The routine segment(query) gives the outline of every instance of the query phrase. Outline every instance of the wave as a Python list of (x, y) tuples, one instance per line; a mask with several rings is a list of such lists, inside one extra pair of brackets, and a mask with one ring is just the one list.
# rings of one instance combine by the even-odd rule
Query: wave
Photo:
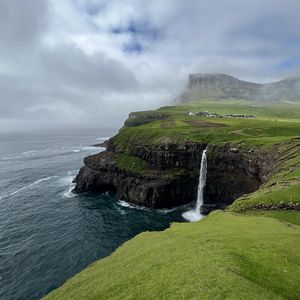
[(63, 197), (66, 198), (72, 198), (76, 196), (76, 194), (72, 193), (72, 191), (75, 187), (75, 183), (73, 183), (73, 181), (75, 177), (75, 172), (77, 171), (68, 171), (68, 175), (64, 177), (63, 176), (60, 180), (61, 185), (65, 186), (69, 186), (68, 187), (63, 193)]
[(29, 150), (31, 151), (25, 151), (21, 153), (24, 155), (32, 155), (38, 152), (38, 150)]
[(12, 192), (2, 196), (0, 196), (0, 200), (7, 197), (12, 196), (21, 192), (29, 188), (31, 188), (35, 186), (44, 181), (48, 181), (57, 178), (59, 178), (59, 176), (51, 176), (43, 178), (42, 178), (33, 182), (30, 184), (16, 190)]
[(68, 175), (64, 177), (61, 177), (59, 181), (62, 186), (66, 186), (71, 185), (75, 176), (76, 175), (72, 175), (74, 174), (68, 172)]
[(141, 206), (134, 205), (122, 200), (120, 200), (116, 203), (122, 207), (136, 209), (146, 211), (154, 211), (158, 213), (165, 214), (167, 214), (176, 211), (181, 211), (186, 209), (186, 208), (190, 206), (190, 204), (186, 204), (172, 208), (155, 209), (155, 210), (153, 209)]
[(157, 212), (165, 214), (166, 213), (170, 213), (176, 211), (184, 211), (182, 210), (186, 211), (189, 207), (190, 209), (190, 203), (186, 203), (188, 204), (185, 204), (171, 208), (164, 208), (155, 210), (157, 211)]
[(97, 150), (101, 149), (101, 147), (89, 146), (83, 146), (81, 149), (81, 150), (86, 151), (93, 150)]
[(22, 158), (22, 156), (18, 155), (16, 156), (12, 156), (2, 157), (1, 160), (6, 161), (8, 161), (14, 159)]
[(120, 200), (116, 203), (119, 205), (123, 207), (136, 209), (146, 211), (151, 211), (151, 209), (146, 207), (134, 205), (122, 200)]
[(70, 186), (63, 194), (63, 197), (67, 198), (71, 198), (76, 197), (76, 196), (77, 195), (72, 192), (75, 186), (76, 185), (74, 185)]
[[(98, 153), (105, 150), (105, 147), (99, 147), (82, 145), (78, 145), (68, 146), (47, 148), (36, 150), (22, 151), (24, 152), (19, 153), (9, 156), (2, 157), (0, 158), (0, 162), (7, 162), (15, 160), (24, 159), (39, 159), (43, 158), (50, 157), (65, 155), (76, 153), (78, 153), (82, 151), (86, 151)], [(103, 140), (105, 139), (107, 138), (103, 138)]]
[(111, 138), (109, 137), (100, 137), (95, 139), (98, 141), (105, 141)]
[(73, 149), (72, 151), (73, 153), (77, 153), (83, 151), (93, 151), (100, 152), (105, 150), (105, 147), (88, 146), (83, 146), (79, 149)]

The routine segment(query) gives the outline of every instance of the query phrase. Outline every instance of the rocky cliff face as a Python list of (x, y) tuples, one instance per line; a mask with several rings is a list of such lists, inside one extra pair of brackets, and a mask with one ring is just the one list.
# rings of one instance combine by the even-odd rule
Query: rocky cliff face
[(268, 151), (257, 149), (237, 147), (235, 144), (223, 144), (221, 145), (213, 145), (209, 146), (208, 156), (207, 183), (204, 192), (204, 204), (202, 208), (203, 212), (216, 208), (223, 208), (231, 204), (236, 199), (245, 194), (258, 190), (261, 185), (277, 170), (279, 163), (278, 157), (275, 151)]
[[(122, 151), (110, 140), (106, 151), (98, 154), (87, 157), (84, 161), (85, 165), (80, 171), (75, 180), (76, 186), (74, 191), (78, 193), (85, 192), (115, 191), (118, 198), (137, 205), (154, 208), (169, 208), (188, 203), (196, 199), (201, 153), (207, 145), (199, 143), (184, 142), (177, 144), (166, 142), (146, 147), (134, 147), (131, 151), (130, 155), (141, 159), (147, 162), (148, 166), (143, 172), (137, 173), (131, 170), (127, 170), (118, 165), (118, 157)], [(276, 168), (276, 155), (271, 152), (266, 152), (259, 150), (240, 148), (230, 144), (208, 145), (208, 162), (207, 183), (204, 193), (204, 203), (203, 210), (208, 211), (212, 209), (225, 206), (233, 202), (237, 198), (243, 195), (257, 190), (260, 186)]]
[(276, 101), (285, 100), (300, 101), (300, 77), (288, 78), (274, 83), (266, 84), (259, 84), (240, 80), (234, 77), (224, 74), (191, 74), (189, 77), (188, 85), (182, 94), (174, 100), (175, 102), (180, 103), (192, 102), (209, 99), (245, 99), (259, 101)]
[(116, 192), (118, 198), (133, 204), (146, 207), (157, 208), (169, 208), (187, 203), (194, 197), (197, 182), (195, 176), (187, 172), (184, 176), (174, 176), (170, 177), (168, 172), (158, 169), (149, 170), (143, 174), (129, 172), (119, 167), (116, 162), (117, 153), (106, 151), (101, 153), (87, 157), (85, 160), (85, 166), (81, 168), (80, 172), (75, 179), (76, 185), (74, 192), (78, 193), (87, 192), (96, 192), (111, 191)]

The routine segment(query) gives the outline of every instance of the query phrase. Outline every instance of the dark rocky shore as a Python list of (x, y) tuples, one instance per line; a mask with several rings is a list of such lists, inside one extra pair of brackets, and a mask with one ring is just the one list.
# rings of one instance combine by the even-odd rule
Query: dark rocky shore
[(241, 196), (256, 191), (276, 169), (277, 163), (276, 152), (242, 147), (228, 143), (216, 145), (208, 145), (201, 143), (184, 142), (176, 144), (167, 141), (145, 147), (132, 147), (130, 155), (141, 159), (149, 163), (149, 168), (140, 174), (120, 168), (117, 162), (118, 155), (123, 154), (111, 138), (106, 144), (107, 150), (98, 154), (89, 156), (84, 159), (84, 165), (75, 179), (76, 186), (74, 193), (112, 191), (117, 193), (118, 198), (136, 205), (154, 208), (169, 208), (188, 203), (193, 199), (196, 199), (200, 160), (203, 149), (208, 148), (208, 159), (207, 184), (204, 193), (204, 212), (217, 208), (222, 208), (228, 205)]

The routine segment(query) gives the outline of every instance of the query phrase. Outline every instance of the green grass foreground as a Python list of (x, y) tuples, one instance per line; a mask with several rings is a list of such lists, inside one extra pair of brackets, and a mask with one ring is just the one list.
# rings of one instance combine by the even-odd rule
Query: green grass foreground
[(126, 243), (110, 256), (96, 262), (67, 282), (60, 288), (48, 295), (45, 299), (49, 300), (72, 299), (201, 299), (299, 299), (300, 291), (300, 226), (288, 222), (267, 217), (243, 215), (226, 212), (216, 211), (197, 223), (181, 223), (173, 224), (171, 228), (161, 232), (149, 232), (143, 233)]

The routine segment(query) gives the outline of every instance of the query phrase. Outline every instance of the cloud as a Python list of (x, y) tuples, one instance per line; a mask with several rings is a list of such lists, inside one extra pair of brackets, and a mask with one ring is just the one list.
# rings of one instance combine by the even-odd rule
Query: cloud
[(250, 1), (224, 0), (199, 1), (193, 0), (144, 1), (136, 0), (67, 0), (63, 1), (47, 0), (0, 0), (0, 123), (2, 128), (16, 128), (35, 127), (35, 121), (40, 127), (71, 126), (119, 126), (130, 111), (154, 108), (170, 102), (184, 88), (189, 73), (198, 72), (225, 72), (247, 80), (268, 81), (276, 80), (299, 70), (300, 40), (300, 29), (298, 25), (299, 0), (277, 0), (275, 6), (272, 0), (254, 0)]
[(36, 0), (22, 1), (12, 0), (10, 1), (4, 0), (0, 2), (0, 38), (1, 42), (0, 51), (0, 55), (15, 55), (19, 56), (25, 53), (28, 49), (32, 49), (35, 46), (46, 27), (47, 19), (47, 11), (48, 3), (44, 0)]

